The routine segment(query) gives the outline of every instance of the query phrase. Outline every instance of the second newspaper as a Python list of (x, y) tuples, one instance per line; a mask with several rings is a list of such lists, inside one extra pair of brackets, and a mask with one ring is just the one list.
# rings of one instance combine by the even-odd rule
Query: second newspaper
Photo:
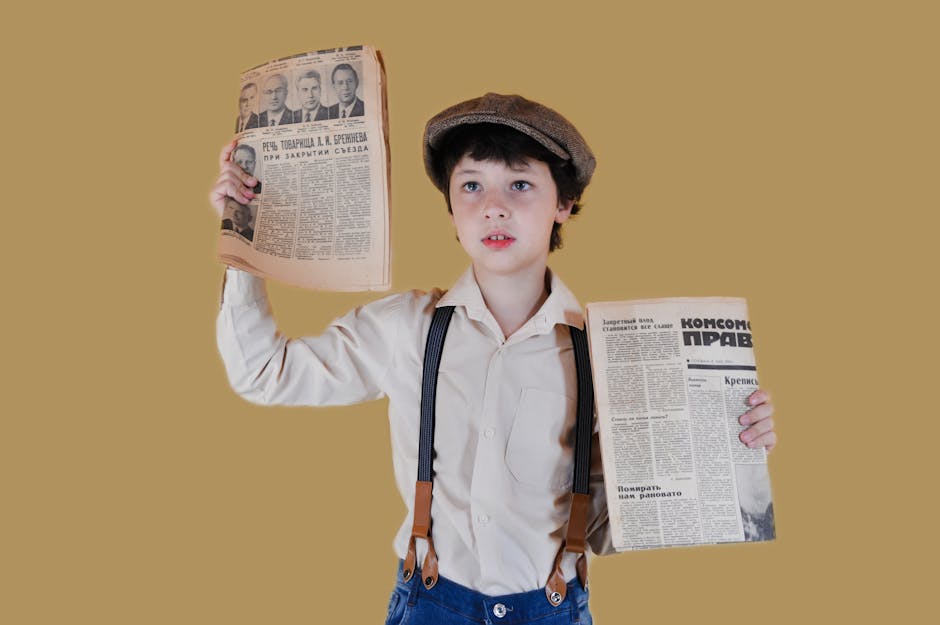
[(676, 298), (588, 304), (587, 311), (601, 444), (613, 544), (618, 551), (714, 543), (769, 540), (775, 537), (774, 519), (765, 449), (749, 449), (737, 438), (744, 428), (737, 419), (748, 410), (747, 399), (758, 387), (752, 333), (745, 300), (736, 298)]

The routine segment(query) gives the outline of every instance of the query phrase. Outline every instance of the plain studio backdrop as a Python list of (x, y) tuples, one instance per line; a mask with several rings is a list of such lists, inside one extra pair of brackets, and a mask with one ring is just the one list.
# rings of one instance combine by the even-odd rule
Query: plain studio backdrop
[[(592, 606), (598, 623), (927, 623), (937, 545), (932, 501), (936, 490), (936, 231), (938, 154), (937, 13), (930, 2), (553, 2), (397, 3), (360, 2), (34, 4), (6, 15), (4, 95), (3, 401), (0, 435), (0, 623), (151, 624), (377, 623), (383, 620), (396, 564), (390, 541), (405, 513), (392, 479), (385, 401), (339, 409), (261, 408), (232, 394), (215, 347), (214, 324), (223, 269), (213, 258), (219, 224), (206, 201), (221, 145), (231, 138), (240, 71), (273, 58), (328, 47), (370, 43), (382, 51), (387, 67), (392, 167), (393, 290), (450, 286), (468, 262), (456, 241), (441, 197), (423, 174), (420, 141), (425, 120), (449, 104), (490, 91), (516, 93), (548, 104), (573, 120), (597, 154), (598, 167), (581, 215), (564, 226), (566, 244), (549, 262), (583, 302), (667, 296), (728, 295), (749, 298), (761, 383), (774, 394), (781, 445), (770, 457), (778, 538), (774, 543), (646, 551), (592, 561)], [(285, 334), (314, 334), (346, 310), (380, 295), (310, 292), (271, 283), (272, 306)]]

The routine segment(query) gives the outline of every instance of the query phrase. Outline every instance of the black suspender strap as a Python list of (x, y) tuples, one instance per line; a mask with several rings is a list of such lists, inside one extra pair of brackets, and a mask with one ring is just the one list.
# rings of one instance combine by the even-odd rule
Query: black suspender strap
[[(564, 552), (578, 553), (577, 572), (583, 587), (587, 586), (587, 568), (585, 555), (587, 518), (590, 501), (589, 484), (593, 427), (594, 399), (589, 354), (585, 331), (569, 326), (573, 347), (577, 376), (578, 394), (572, 503), (567, 532), (556, 556), (553, 570), (545, 587), (546, 596), (553, 605), (559, 605), (566, 597), (567, 585), (560, 567)], [(429, 546), (422, 568), (422, 582), (428, 590), (436, 584), (438, 577), (438, 564), (430, 529), (431, 524), (432, 472), (437, 378), (446, 334), (454, 309), (453, 305), (436, 308), (431, 324), (425, 349), (422, 384), (419, 452), (412, 533), (402, 571), (404, 581), (410, 580), (416, 569), (416, 538), (424, 538)]]
[(444, 342), (451, 318), (454, 311), (455, 306), (444, 306), (436, 309), (430, 327), (425, 350), (422, 385), (418, 473), (417, 480), (422, 481), (432, 481), (432, 464), (434, 433), (436, 409), (436, 395), (438, 375), (443, 349)]
[(429, 589), (435, 585), (438, 577), (438, 565), (430, 530), (430, 520), (432, 485), (432, 472), (437, 380), (444, 342), (451, 318), (454, 311), (454, 306), (444, 306), (436, 308), (429, 331), (425, 349), (422, 383), (418, 469), (415, 494), (413, 527), (407, 554), (403, 566), (403, 581), (409, 581), (415, 570), (416, 560), (416, 538), (423, 538), (427, 541), (428, 549), (422, 568), (423, 584)]
[(589, 481), (591, 458), (591, 444), (593, 433), (594, 396), (593, 391), (590, 359), (586, 334), (584, 330), (569, 326), (572, 339), (578, 383), (578, 397), (576, 431), (575, 461), (573, 487), (573, 493), (589, 494)]

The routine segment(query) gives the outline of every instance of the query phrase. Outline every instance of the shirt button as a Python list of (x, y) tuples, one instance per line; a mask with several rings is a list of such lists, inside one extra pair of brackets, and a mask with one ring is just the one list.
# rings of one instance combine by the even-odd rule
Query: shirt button
[(488, 439), (492, 439), (496, 431), (492, 428), (486, 428), (484, 432), (484, 437)]
[(493, 610), (494, 615), (498, 618), (503, 618), (506, 614), (506, 607), (504, 604), (498, 603), (494, 605)]
[(488, 515), (484, 514), (481, 514), (477, 516), (478, 520), (481, 524), (485, 524), (488, 523), (489, 519)]

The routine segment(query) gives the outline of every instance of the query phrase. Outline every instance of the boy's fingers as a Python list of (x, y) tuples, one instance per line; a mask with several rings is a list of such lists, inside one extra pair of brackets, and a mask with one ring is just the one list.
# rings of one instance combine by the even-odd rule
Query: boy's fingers
[(244, 204), (249, 202), (255, 195), (251, 190), (243, 186), (239, 181), (225, 178), (218, 181), (216, 185), (211, 188), (209, 196), (210, 203), (220, 215), (223, 211), (226, 197), (231, 197), (237, 201)]
[(775, 446), (777, 442), (776, 433), (772, 431), (770, 431), (756, 438), (747, 445), (750, 448), (754, 449), (764, 447), (767, 452), (770, 452)]
[(254, 195), (253, 191), (242, 184), (240, 180), (236, 180), (228, 179), (221, 183), (220, 186), (223, 196), (231, 197), (239, 201), (246, 202), (255, 196)]
[(773, 431), (774, 423), (772, 418), (767, 418), (747, 428), (740, 433), (739, 437), (741, 441), (750, 447), (758, 446), (754, 443), (762, 438), (761, 437)]
[(255, 197), (252, 188), (257, 183), (256, 179), (248, 175), (236, 165), (229, 163), (224, 168), (217, 180), (217, 184), (227, 181), (244, 187), (243, 191), (251, 191), (250, 197)]
[(748, 397), (748, 404), (753, 406), (771, 401), (770, 400), (770, 394), (766, 391), (762, 389), (758, 389)]
[(768, 418), (773, 415), (774, 410), (772, 404), (761, 404), (743, 414), (739, 418), (739, 423), (742, 425), (749, 425)]
[(230, 161), (222, 163), (220, 169), (221, 175), (229, 174), (233, 176), (249, 187), (255, 186), (258, 182), (255, 178), (246, 172), (239, 166)]
[(230, 197), (243, 204), (252, 200), (256, 196), (252, 188), (259, 182), (254, 177), (248, 174), (237, 165), (230, 160), (232, 153), (237, 145), (237, 139), (225, 144), (221, 150), (219, 163), (220, 174), (214, 186), (210, 189), (209, 198), (210, 203), (219, 215), (223, 214), (226, 197)]
[(220, 169), (224, 168), (224, 164), (229, 161), (232, 152), (237, 144), (237, 140), (232, 140), (222, 148), (220, 155)]

